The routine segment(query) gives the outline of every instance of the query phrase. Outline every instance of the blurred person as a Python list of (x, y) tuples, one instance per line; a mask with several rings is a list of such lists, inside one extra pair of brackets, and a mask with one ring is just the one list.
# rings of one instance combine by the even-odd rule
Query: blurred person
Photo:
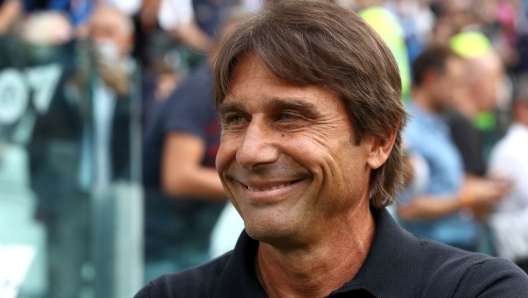
[(489, 220), (495, 240), (495, 247), (499, 256), (515, 262), (526, 272), (528, 272), (528, 162), (527, 156), (528, 140), (528, 73), (523, 73), (516, 81), (516, 90), (513, 103), (513, 109), (514, 121), (507, 133), (493, 148), (489, 164), (489, 175), (509, 179), (514, 182), (513, 188), (496, 207)]
[(89, 37), (92, 47), (92, 53), (96, 67), (95, 72), (88, 77), (90, 88), (88, 102), (89, 107), (84, 138), (84, 155), (81, 182), (86, 187), (107, 187), (114, 179), (129, 177), (129, 170), (130, 154), (129, 150), (130, 142), (129, 130), (131, 107), (130, 109), (135, 67), (134, 62), (130, 56), (133, 45), (133, 25), (130, 19), (116, 8), (105, 4), (99, 4), (94, 10), (89, 23)]
[[(452, 137), (461, 153), (464, 164), (464, 168), (469, 177), (484, 177), (487, 171), (484, 156), (484, 146), (480, 132), (473, 122), (481, 112), (493, 112), (498, 106), (499, 102), (505, 96), (503, 88), (504, 69), (502, 60), (493, 50), (490, 44), (485, 37), (479, 33), (461, 33), (454, 36), (451, 43), (453, 50), (462, 56), (466, 57), (466, 68), (465, 87), (455, 96), (454, 107), (448, 114), (448, 119)], [(478, 46), (479, 42), (472, 42), (476, 38), (483, 39), (482, 45)], [(467, 36), (468, 41), (459, 41)]]
[(429, 177), (422, 192), (408, 193), (404, 192), (398, 197), (397, 214), (403, 227), (409, 231), (465, 250), (476, 251), (478, 246), (477, 226), (467, 209), (477, 204), (494, 202), (497, 198), (495, 189), (478, 183), (464, 184), (463, 165), (460, 154), (452, 140), (444, 115), (454, 104), (454, 96), (464, 84), (464, 60), (447, 47), (440, 45), (433, 45), (420, 54), (413, 64), (414, 82), (411, 101), (408, 110), (413, 117), (405, 131), (405, 137), (411, 152), (421, 155), (426, 162), (429, 170)]
[[(124, 13), (130, 16), (133, 16), (136, 27), (136, 56), (140, 57), (140, 61), (154, 57), (146, 56), (146, 51), (148, 51), (153, 38), (173, 38), (179, 42), (189, 46), (193, 49), (202, 53), (206, 53), (212, 42), (208, 35), (198, 26), (195, 17), (192, 0), (100, 0), (119, 9)], [(166, 43), (169, 41), (162, 41)]]
[(504, 89), (505, 72), (502, 60), (493, 49), (491, 44), (486, 36), (479, 32), (463, 32), (451, 37), (450, 46), (456, 53), (466, 58), (466, 70), (465, 85), (455, 98), (454, 108), (449, 114), (449, 118), (453, 139), (461, 151), (465, 165), (466, 172), (474, 176), (483, 176), (486, 172), (483, 143), (478, 129), (473, 123), (480, 113), (494, 111), (507, 95)]
[[(134, 124), (140, 122), (139, 99), (137, 95), (140, 91), (139, 69), (131, 55), (134, 41), (132, 20), (115, 7), (100, 2), (95, 7), (87, 25), (88, 39), (87, 44), (89, 65), (87, 75), (80, 71), (79, 76), (84, 75), (86, 89), (81, 91), (84, 124), (82, 142), (82, 158), (80, 168), (79, 183), (90, 195), (90, 237), (91, 260), (96, 271), (93, 280), (95, 297), (102, 297), (108, 295), (119, 281), (114, 278), (119, 259), (108, 246), (116, 247), (115, 232), (124, 229), (116, 223), (120, 210), (117, 202), (122, 199), (123, 193), (134, 194), (134, 183), (140, 183), (138, 169), (141, 161), (133, 159), (134, 147), (140, 144), (141, 135), (139, 131), (134, 130)], [(132, 258), (131, 263), (140, 262), (140, 241), (136, 237), (141, 236), (140, 226), (136, 233), (129, 233), (124, 241), (137, 241), (138, 248), (131, 248), (128, 254)], [(139, 252), (135, 256), (134, 251)]]
[[(30, 118), (32, 123), (24, 128), (27, 139), (18, 141), (27, 146), (30, 159), (30, 185), (37, 198), (37, 207), (35, 211), (35, 219), (44, 225), (46, 234), (46, 249), (42, 252), (46, 254), (46, 297), (63, 298), (74, 297), (84, 285), (81, 269), (88, 259), (88, 206), (87, 194), (79, 190), (77, 178), (80, 155), (79, 141), (82, 131), (82, 119), (75, 99), (65, 92), (67, 82), (76, 72), (73, 27), (66, 14), (59, 11), (39, 11), (28, 14), (20, 22), (18, 47), (16, 41), (9, 42), (17, 52), (1, 58), (8, 60), (12, 67), (24, 68), (27, 73), (28, 85), (35, 89), (29, 97), (39, 104), (28, 106), (25, 116)], [(50, 90), (46, 95), (40, 90)]]
[[(496, 110), (500, 101), (504, 101), (505, 94), (504, 85), (504, 70), (502, 60), (493, 49), (491, 44), (483, 34), (478, 32), (462, 32), (451, 38), (451, 46), (455, 52), (466, 58), (466, 71), (465, 86), (455, 98), (455, 105), (447, 114), (448, 123), (453, 140), (461, 155), (464, 166), (465, 177), (466, 183), (479, 183), (495, 190), (494, 194), (497, 198), (501, 198), (511, 189), (511, 181), (487, 176), (486, 149), (482, 131), (474, 124), (477, 118), (481, 113), (492, 112)], [(480, 237), (479, 251), (490, 254), (494, 254), (490, 232), (486, 220), (495, 204), (479, 204), (472, 207), (473, 216), (479, 220), (479, 232)]]
[[(147, 129), (144, 150), (143, 180), (146, 191), (145, 229), (146, 249), (145, 281), (149, 281), (165, 273), (180, 271), (203, 263), (209, 259), (209, 251), (210, 233), (226, 201), (226, 196), (215, 168), (215, 160), (220, 140), (220, 125), (213, 103), (213, 92), (212, 69), (218, 48), (215, 43), (208, 56), (208, 61), (191, 72), (181, 83), (162, 106), (151, 128)], [(218, 39), (223, 39), (236, 23), (245, 17), (244, 13), (234, 10), (219, 33)]]
[(395, 59), (379, 35), (354, 12), (326, 1), (278, 1), (260, 14), (238, 26), (222, 45), (215, 67), (215, 100), (222, 125), (222, 138), (216, 161), (218, 173), (227, 194), (244, 220), (245, 227), (234, 250), (204, 265), (158, 278), (142, 289), (135, 297), (406, 297), (523, 297), (528, 290), (528, 276), (510, 262), (460, 250), (408, 233), (395, 223), (385, 207), (391, 204), (403, 178), (402, 133), (407, 117), (401, 98), (401, 84)]

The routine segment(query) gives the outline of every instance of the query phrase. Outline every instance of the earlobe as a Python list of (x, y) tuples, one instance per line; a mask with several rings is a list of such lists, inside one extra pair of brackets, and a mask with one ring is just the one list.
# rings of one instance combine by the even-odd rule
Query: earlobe
[(383, 165), (387, 160), (392, 150), (396, 137), (396, 132), (390, 134), (387, 138), (380, 138), (373, 136), (369, 136), (370, 140), (369, 141), (370, 148), (369, 155), (367, 159), (367, 164), (372, 170), (377, 169)]

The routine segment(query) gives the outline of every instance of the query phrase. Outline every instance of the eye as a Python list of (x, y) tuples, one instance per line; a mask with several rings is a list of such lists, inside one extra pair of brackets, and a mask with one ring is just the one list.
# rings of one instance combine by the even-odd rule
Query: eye
[(238, 113), (231, 113), (233, 114), (228, 114), (221, 118), (221, 123), (222, 125), (225, 129), (230, 128), (235, 128), (239, 127), (247, 122), (247, 118), (242, 115)]
[(280, 113), (278, 118), (280, 119), (278, 120), (292, 120), (298, 118), (296, 115), (289, 113)]
[(232, 115), (228, 116), (226, 120), (227, 120), (227, 123), (238, 123), (243, 121), (245, 119), (242, 116), (238, 115)]

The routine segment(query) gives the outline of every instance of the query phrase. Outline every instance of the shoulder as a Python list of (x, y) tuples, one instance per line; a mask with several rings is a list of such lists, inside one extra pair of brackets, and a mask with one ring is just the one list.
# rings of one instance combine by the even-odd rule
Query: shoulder
[(519, 268), (508, 260), (488, 256), (483, 254), (463, 251), (419, 236), (423, 254), (423, 279), (422, 297), (437, 297), (436, 293), (443, 293), (448, 297), (524, 297), (528, 291), (528, 276)]
[(222, 256), (211, 261), (203, 265), (185, 270), (181, 272), (164, 275), (152, 281), (137, 293), (134, 298), (163, 298), (186, 297), (212, 297), (219, 280), (223, 274), (225, 267), (233, 252), (228, 252)]

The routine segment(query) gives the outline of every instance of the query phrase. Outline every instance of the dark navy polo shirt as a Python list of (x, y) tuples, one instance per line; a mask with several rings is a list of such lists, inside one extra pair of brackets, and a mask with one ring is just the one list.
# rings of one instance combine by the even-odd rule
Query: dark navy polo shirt
[[(370, 251), (363, 265), (353, 279), (331, 293), (329, 297), (481, 297), (528, 297), (528, 276), (519, 268), (509, 261), (480, 254), (463, 251), (407, 232), (398, 226), (386, 209), (372, 211), (377, 223), (375, 237)], [(255, 273), (254, 262), (259, 242), (251, 238), (243, 231), (234, 250), (204, 265), (174, 274), (165, 275), (151, 282), (137, 294), (135, 298), (202, 297), (223, 297), (227, 298), (248, 297), (254, 298), (268, 297), (258, 281)]]

